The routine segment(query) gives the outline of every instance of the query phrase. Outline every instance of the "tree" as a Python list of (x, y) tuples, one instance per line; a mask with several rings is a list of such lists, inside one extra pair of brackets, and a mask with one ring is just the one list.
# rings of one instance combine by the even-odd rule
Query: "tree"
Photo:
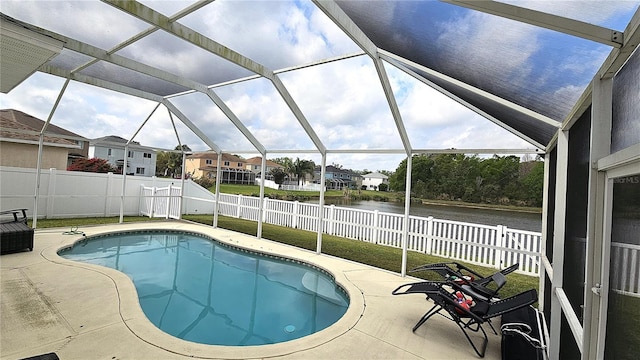
[(303, 181), (306, 174), (314, 175), (315, 163), (310, 160), (301, 160), (297, 157), (296, 160), (292, 162), (291, 167), (287, 171), (291, 174), (295, 175), (299, 185)]
[(285, 171), (283, 169), (279, 168), (272, 168), (269, 173), (273, 176), (274, 180), (275, 183), (279, 185), (279, 186), (283, 184), (284, 180), (287, 175)]
[(384, 192), (388, 190), (388, 184), (384, 183), (382, 183), (378, 186), (378, 190), (381, 191), (383, 191)]
[(89, 159), (79, 159), (74, 161), (67, 169), (69, 171), (80, 171), (84, 172), (105, 173), (110, 173), (108, 172), (117, 173), (121, 173), (118, 169), (109, 164), (107, 160), (98, 158), (93, 158)]
[(158, 153), (156, 161), (156, 165), (157, 173), (166, 176), (174, 177), (176, 175), (181, 174), (182, 168), (182, 152), (192, 152), (188, 145), (177, 145), (174, 149), (175, 151), (166, 152), (162, 151)]

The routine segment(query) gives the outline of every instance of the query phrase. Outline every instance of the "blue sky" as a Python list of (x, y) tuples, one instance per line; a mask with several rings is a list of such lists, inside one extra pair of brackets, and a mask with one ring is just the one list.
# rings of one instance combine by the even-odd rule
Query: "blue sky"
[[(274, 70), (355, 52), (360, 49), (309, 1), (230, 1), (218, 0), (179, 22)], [(489, 39), (500, 36), (501, 46), (513, 46), (515, 50), (501, 66), (487, 71), (513, 71), (513, 80), (543, 89), (550, 84), (555, 96), (576, 100), (609, 52), (607, 47), (529, 26), (523, 26), (489, 15), (470, 12), (443, 3), (432, 16), (441, 30), (439, 40), (444, 41), (451, 37), (466, 40), (456, 48), (485, 61), (495, 52)], [(330, 149), (401, 149), (402, 144), (371, 60), (362, 56), (280, 74), (282, 81), (325, 146)], [(525, 142), (400, 71), (387, 64), (387, 71), (413, 148), (534, 148)], [(1, 9), (4, 14), (107, 49), (149, 26), (136, 19), (119, 14), (108, 5), (93, 2), (35, 1), (2, 0)], [(89, 138), (113, 135), (130, 138), (155, 107), (155, 103), (72, 82), (52, 120), (57, 125)], [(313, 150), (313, 144), (271, 83), (263, 78), (213, 89), (267, 149)], [(194, 46), (180, 44), (169, 34), (157, 32), (140, 42), (122, 50), (117, 54), (208, 84), (251, 73)], [(226, 152), (253, 150), (251, 145), (204, 94), (191, 94), (170, 100)], [(0, 94), (0, 107), (17, 109), (43, 119), (47, 118), (65, 79), (37, 73), (7, 94)], [(569, 15), (621, 30), (637, 6), (638, 2), (566, 1), (515, 2), (543, 10), (551, 8), (561, 15)], [(145, 145), (168, 149), (178, 144), (165, 107), (160, 107), (135, 139)], [(394, 170), (402, 159), (402, 155), (329, 154), (327, 162), (358, 170)], [(174, 116), (182, 143), (196, 150), (206, 150), (207, 146)], [(143, 1), (149, 6), (170, 16), (190, 3), (182, 1)], [(319, 155), (303, 153), (284, 154), (272, 153), (267, 157), (300, 157), (320, 162)], [(574, 49), (573, 56), (564, 57), (564, 48)], [(381, 23), (394, 21), (392, 10), (387, 19), (378, 19)], [(257, 156), (256, 152), (240, 154), (246, 157)], [(416, 3), (418, 12), (427, 3)], [(563, 76), (556, 76), (559, 68)]]

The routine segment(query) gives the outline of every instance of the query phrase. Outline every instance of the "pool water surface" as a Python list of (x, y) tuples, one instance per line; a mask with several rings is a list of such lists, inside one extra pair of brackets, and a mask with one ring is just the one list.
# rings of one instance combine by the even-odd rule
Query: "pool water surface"
[(297, 261), (246, 251), (223, 244), (204, 236), (193, 233), (165, 231), (140, 231), (96, 236), (78, 242), (71, 248), (60, 250), (59, 255), (66, 259), (99, 265), (119, 270), (131, 278), (137, 290), (141, 308), (152, 323), (165, 332), (181, 339), (205, 344), (239, 346), (272, 344), (291, 340), (315, 333), (333, 324), (344, 315), (349, 304), (345, 291), (323, 270)]

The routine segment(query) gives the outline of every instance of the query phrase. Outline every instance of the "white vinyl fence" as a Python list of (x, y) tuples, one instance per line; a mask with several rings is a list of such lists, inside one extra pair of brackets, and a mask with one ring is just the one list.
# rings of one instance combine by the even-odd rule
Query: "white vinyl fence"
[(151, 187), (141, 186), (141, 200), (143, 204), (140, 211), (141, 214), (150, 217), (160, 217), (168, 219), (180, 219), (181, 215), (181, 188), (176, 186), (170, 185), (171, 186), (161, 188), (155, 187)]
[[(123, 176), (118, 174), (106, 174), (49, 169), (41, 171), (37, 218), (107, 217), (119, 216), (121, 201), (124, 205), (123, 210), (125, 216), (136, 216), (141, 214), (141, 187), (180, 187), (181, 180), (127, 175), (123, 197)], [(27, 208), (29, 217), (33, 217), (36, 181), (36, 169), (8, 167), (0, 167), (1, 176), (0, 187), (0, 201), (2, 209)], [(190, 180), (185, 180), (181, 208), (177, 212), (193, 214), (213, 214), (214, 204), (214, 194)]]
[[(409, 216), (408, 250), (421, 252), (452, 259), (498, 268), (502, 268), (519, 262), (519, 273), (531, 275), (539, 275), (541, 233), (511, 229), (504, 226), (491, 226), (413, 216)], [(404, 215), (398, 214), (331, 206), (324, 206), (322, 220), (323, 227), (322, 232), (331, 235), (400, 248), (402, 247), (402, 239)], [(262, 219), (264, 223), (290, 227), (314, 232), (318, 232), (319, 205), (315, 204), (276, 200), (265, 198)], [(239, 195), (220, 194), (219, 214), (254, 221), (259, 221), (259, 198)]]
[[(124, 205), (124, 215), (131, 216), (141, 215), (179, 219), (181, 214), (213, 214), (215, 207), (215, 195), (190, 180), (185, 181), (180, 193), (180, 179), (163, 179), (152, 177), (127, 176), (123, 195), (123, 175), (74, 172), (52, 169), (41, 171), (37, 218), (105, 217), (119, 215), (121, 201)], [(408, 250), (499, 268), (519, 262), (519, 273), (539, 275), (540, 233), (511, 229), (504, 226), (492, 226), (421, 217), (409, 216)], [(332, 205), (322, 208), (322, 233), (399, 248), (402, 244), (403, 215), (338, 207)], [(264, 198), (262, 221), (266, 223), (318, 232), (320, 205)], [(0, 201), (3, 209), (29, 208), (28, 216), (32, 217), (35, 197), (35, 169), (0, 167), (2, 178), (0, 182)], [(640, 246), (613, 242), (611, 254), (612, 272), (611, 289), (630, 294), (640, 294)], [(258, 222), (260, 215), (260, 198), (220, 193), (219, 214)]]

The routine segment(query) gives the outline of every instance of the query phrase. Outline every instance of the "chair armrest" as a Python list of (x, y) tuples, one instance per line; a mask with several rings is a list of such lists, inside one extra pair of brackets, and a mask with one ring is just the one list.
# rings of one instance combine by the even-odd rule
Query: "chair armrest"
[[(11, 214), (13, 216), (13, 220), (11, 221), (6, 220), (2, 221), (0, 219), (0, 222), (22, 222), (26, 223), (27, 221), (26, 210), (28, 209), (11, 209), (13, 210), (0, 211), (0, 216), (5, 215)], [(21, 217), (20, 213), (22, 213)]]

